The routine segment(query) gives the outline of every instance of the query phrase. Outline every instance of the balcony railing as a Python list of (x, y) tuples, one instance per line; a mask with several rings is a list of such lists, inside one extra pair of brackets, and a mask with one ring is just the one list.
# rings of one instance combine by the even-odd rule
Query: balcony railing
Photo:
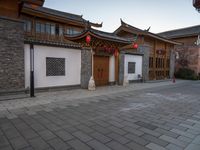
[(39, 33), (35, 33), (25, 32), (25, 39), (32, 40), (41, 41), (54, 42), (58, 42), (63, 43), (67, 42), (64, 37), (63, 35), (55, 35)]

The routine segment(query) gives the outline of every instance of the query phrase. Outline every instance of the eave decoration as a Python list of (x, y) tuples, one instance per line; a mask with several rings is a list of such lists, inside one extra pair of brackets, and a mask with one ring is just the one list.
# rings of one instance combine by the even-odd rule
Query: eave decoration
[(120, 37), (112, 33), (109, 33), (92, 29), (92, 28), (85, 30), (82, 32), (78, 34), (71, 35), (67, 34), (64, 35), (66, 39), (80, 44), (83, 46), (81, 47), (90, 47), (94, 50), (96, 54), (103, 55), (111, 55), (118, 56), (120, 48), (126, 45), (129, 45), (134, 42), (124, 38)]

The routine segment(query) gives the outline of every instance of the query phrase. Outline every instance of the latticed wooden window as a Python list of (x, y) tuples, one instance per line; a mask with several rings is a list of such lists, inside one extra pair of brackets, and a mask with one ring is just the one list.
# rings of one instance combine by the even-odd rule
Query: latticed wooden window
[(134, 73), (135, 73), (135, 67), (136, 63), (134, 62), (128, 62), (128, 72), (129, 74)]
[(46, 76), (65, 76), (65, 58), (60, 58), (46, 57)]

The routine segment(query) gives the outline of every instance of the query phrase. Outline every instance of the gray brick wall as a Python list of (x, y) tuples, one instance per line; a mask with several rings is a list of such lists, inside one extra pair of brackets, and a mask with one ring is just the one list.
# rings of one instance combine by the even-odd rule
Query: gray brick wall
[(19, 90), (24, 88), (24, 51), (23, 22), (21, 22), (0, 17), (0, 92), (2, 91), (6, 91)]
[(150, 80), (149, 79), (149, 54), (150, 56), (149, 52), (150, 50), (149, 46), (139, 46), (138, 51), (138, 52), (143, 54), (142, 71), (143, 80), (146, 81)]
[(91, 53), (91, 49), (89, 48), (83, 48), (81, 52), (81, 87), (84, 88), (88, 88), (88, 84), (91, 76), (92, 74), (92, 68)]
[(123, 85), (124, 75), (124, 70), (125, 56), (125, 52), (124, 51), (120, 51), (119, 58), (119, 85)]

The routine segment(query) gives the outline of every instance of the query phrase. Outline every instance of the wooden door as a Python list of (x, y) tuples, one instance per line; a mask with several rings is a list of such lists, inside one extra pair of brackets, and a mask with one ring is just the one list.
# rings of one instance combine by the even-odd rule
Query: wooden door
[(96, 86), (99, 86), (108, 85), (109, 79), (109, 57), (107, 56), (94, 56), (94, 78)]

